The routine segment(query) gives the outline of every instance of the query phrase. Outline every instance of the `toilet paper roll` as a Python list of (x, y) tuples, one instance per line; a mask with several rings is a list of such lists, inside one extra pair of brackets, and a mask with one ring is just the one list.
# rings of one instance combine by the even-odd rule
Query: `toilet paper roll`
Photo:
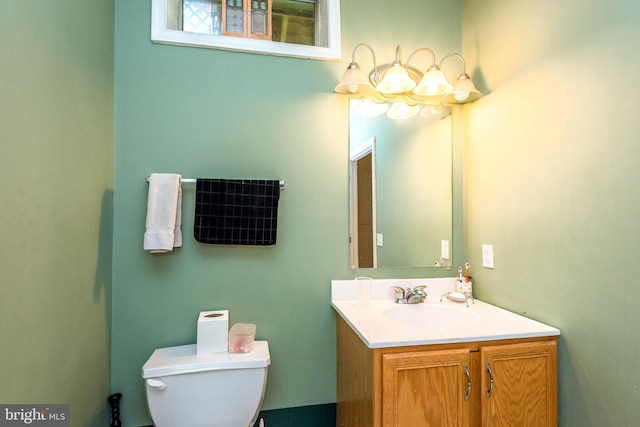
[(215, 311), (208, 311), (200, 312), (197, 324), (197, 337), (196, 350), (197, 354), (203, 354), (221, 352), (225, 352), (228, 350), (229, 318), (228, 310), (217, 310)]

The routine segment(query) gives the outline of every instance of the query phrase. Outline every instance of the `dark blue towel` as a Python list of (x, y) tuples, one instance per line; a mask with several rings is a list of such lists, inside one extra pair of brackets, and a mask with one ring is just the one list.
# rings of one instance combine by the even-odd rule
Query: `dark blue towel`
[(280, 184), (278, 180), (220, 179), (202, 179), (198, 178), (196, 184), (196, 201), (194, 227), (194, 237), (199, 242), (209, 244), (244, 245), (274, 245), (276, 241), (278, 204), (280, 192)]

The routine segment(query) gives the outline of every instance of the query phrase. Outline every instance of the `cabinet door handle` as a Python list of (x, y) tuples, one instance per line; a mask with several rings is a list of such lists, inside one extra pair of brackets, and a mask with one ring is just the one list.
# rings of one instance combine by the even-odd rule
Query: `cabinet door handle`
[(486, 392), (486, 396), (488, 399), (491, 395), (493, 390), (494, 382), (493, 374), (491, 370), (490, 363), (486, 363), (486, 368), (489, 375), (490, 383), (489, 388)]
[(471, 377), (469, 372), (468, 365), (464, 365), (464, 371), (466, 375), (467, 379), (467, 389), (465, 393), (464, 394), (464, 400), (467, 401), (469, 399), (472, 387)]

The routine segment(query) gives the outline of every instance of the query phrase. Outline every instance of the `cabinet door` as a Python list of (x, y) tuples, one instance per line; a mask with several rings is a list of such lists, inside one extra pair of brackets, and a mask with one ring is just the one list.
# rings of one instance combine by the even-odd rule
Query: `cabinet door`
[(408, 427), (412, 426), (429, 427), (465, 427), (469, 425), (470, 404), (468, 400), (471, 386), (471, 378), (469, 372), (469, 349), (457, 349), (455, 350), (411, 352), (392, 354), (384, 354), (382, 358), (382, 427)]
[(272, 36), (272, 0), (251, 0), (251, 6), (250, 10), (247, 37), (252, 38), (266, 40), (271, 40)]
[(223, 35), (266, 40), (271, 40), (272, 34), (272, 0), (222, 0), (222, 21)]
[(510, 345), (481, 347), (481, 366), (484, 371), (481, 380), (483, 389), (482, 406), (482, 427), (511, 427), (516, 426), (557, 427), (557, 355), (555, 342), (538, 342)]
[(245, 0), (222, 0), (222, 21), (223, 35), (228, 35), (238, 37), (244, 37), (246, 33), (247, 23), (245, 17)]

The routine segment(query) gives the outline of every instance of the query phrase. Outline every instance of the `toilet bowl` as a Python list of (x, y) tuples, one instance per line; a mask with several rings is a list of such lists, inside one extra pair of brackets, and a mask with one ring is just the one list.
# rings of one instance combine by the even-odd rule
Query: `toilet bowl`
[(270, 357), (267, 341), (256, 341), (252, 353), (233, 353), (223, 352), (197, 355), (196, 344), (156, 349), (143, 366), (141, 376), (145, 379), (148, 408), (155, 427), (252, 427), (256, 421), (263, 400)]

